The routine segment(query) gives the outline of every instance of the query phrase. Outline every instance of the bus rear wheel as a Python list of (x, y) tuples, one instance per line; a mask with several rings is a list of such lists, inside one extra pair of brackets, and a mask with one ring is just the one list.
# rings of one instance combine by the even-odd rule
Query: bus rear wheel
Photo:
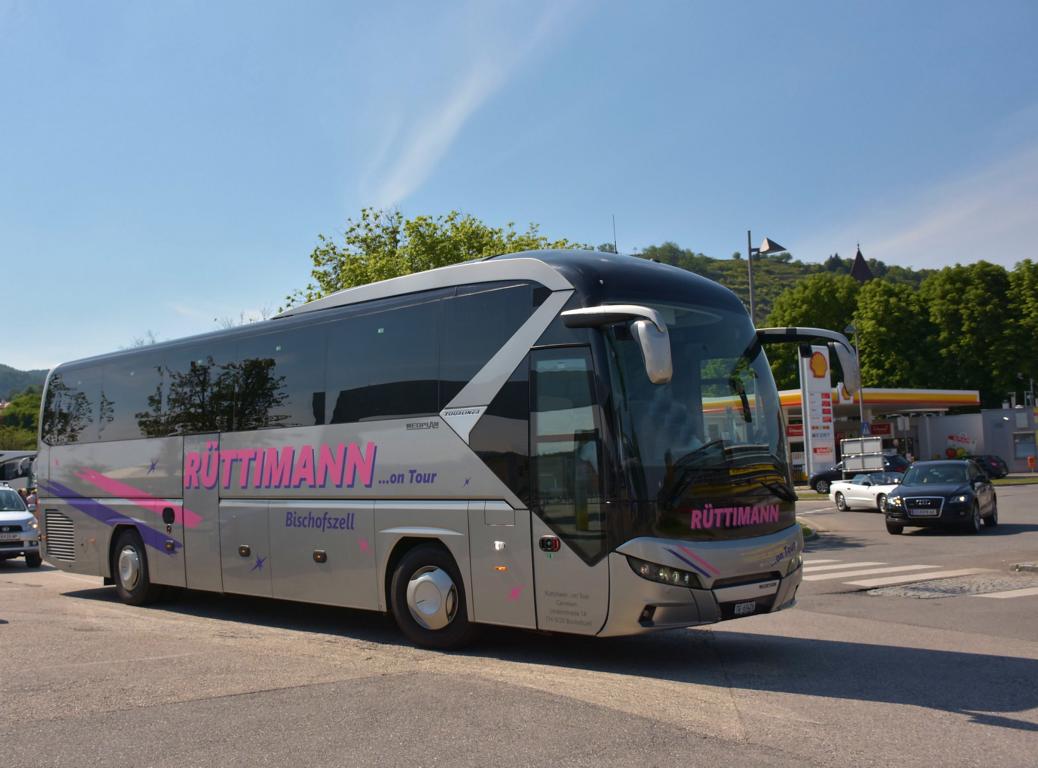
[(390, 607), (395, 620), (402, 633), (414, 644), (425, 647), (445, 650), (462, 648), (470, 641), (474, 633), (474, 626), (468, 620), (463, 582), (453, 559), (442, 547), (431, 544), (422, 544), (408, 551), (399, 562), (392, 576), (390, 588)]
[(162, 593), (162, 587), (150, 582), (147, 557), (142, 540), (136, 530), (126, 529), (119, 534), (112, 551), (111, 571), (118, 597), (125, 603), (133, 605), (143, 605), (151, 603), (159, 599)]

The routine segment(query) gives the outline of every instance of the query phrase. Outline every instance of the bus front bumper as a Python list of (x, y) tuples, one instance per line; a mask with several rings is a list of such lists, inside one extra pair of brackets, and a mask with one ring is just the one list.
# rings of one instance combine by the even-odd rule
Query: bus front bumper
[[(610, 555), (610, 605), (608, 618), (599, 636), (611, 636), (637, 634), (656, 630), (694, 626), (791, 608), (803, 576), (802, 562), (803, 540), (799, 526), (795, 525), (775, 534), (760, 538), (715, 542), (693, 542), (643, 537), (626, 543)], [(696, 574), (699, 584), (695, 589), (648, 580), (634, 571), (630, 558)]]

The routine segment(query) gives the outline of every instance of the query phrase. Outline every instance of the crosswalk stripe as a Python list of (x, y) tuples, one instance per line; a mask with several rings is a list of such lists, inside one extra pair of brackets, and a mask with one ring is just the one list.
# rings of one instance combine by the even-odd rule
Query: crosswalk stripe
[(816, 559), (808, 557), (805, 557), (804, 560), (805, 565), (813, 565), (820, 564), (837, 563), (841, 561), (834, 559)]
[(1038, 587), (1030, 587), (1004, 591), (974, 595), (978, 597), (1002, 599), (1029, 596), (1038, 596)]
[(876, 568), (869, 568), (836, 573), (827, 573), (816, 575), (807, 574), (803, 577), (804, 581), (817, 581), (841, 579), (878, 574), (922, 570), (933, 569), (937, 566), (921, 565), (907, 565), (905, 566), (891, 566)]
[(871, 588), (896, 584), (947, 578), (970, 575), (986, 572), (986, 569), (965, 569), (944, 571), (940, 570), (932, 572), (893, 576), (847, 582), (848, 585), (866, 588)]
[(829, 565), (823, 565), (805, 564), (804, 568), (806, 572), (812, 572), (829, 571), (841, 569), (852, 569), (862, 567), (869, 567), (886, 565), (886, 562), (857, 562), (855, 563), (844, 563)]

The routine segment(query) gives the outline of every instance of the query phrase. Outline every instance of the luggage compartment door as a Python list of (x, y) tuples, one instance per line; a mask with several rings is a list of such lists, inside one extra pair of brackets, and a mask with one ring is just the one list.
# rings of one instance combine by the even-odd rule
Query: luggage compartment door
[(265, 501), (221, 500), (219, 508), (221, 556), (221, 565), (224, 592), (231, 593), (271, 597), (272, 593), (272, 581), (271, 577), (273, 564), (271, 557), (268, 517), (269, 504)]

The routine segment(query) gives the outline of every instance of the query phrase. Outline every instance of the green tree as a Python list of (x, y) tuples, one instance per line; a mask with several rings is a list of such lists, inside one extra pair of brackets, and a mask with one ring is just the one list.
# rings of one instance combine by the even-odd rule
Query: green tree
[(400, 212), (363, 208), (358, 219), (348, 219), (341, 245), (325, 235), (319, 235), (319, 244), (311, 253), (313, 283), (285, 298), (289, 305), (319, 298), (343, 289), (470, 260), (524, 250), (571, 248), (589, 249), (589, 246), (562, 239), (552, 240), (540, 234), (537, 225), (531, 223), (525, 231), (517, 231), (512, 222), (501, 228), (492, 227), (472, 216), (453, 211), (444, 216), (419, 216), (405, 220)]
[(979, 389), (983, 406), (996, 407), (1016, 384), (1017, 362), (1017, 327), (1012, 320), (1009, 294), (1010, 286), (1009, 274), (1003, 267), (982, 261), (971, 264), (945, 268), (927, 277), (920, 287), (920, 295), (927, 305), (931, 322), (935, 327), (939, 363), (928, 385), (952, 388)]
[(1029, 388), (1029, 379), (1038, 380), (1038, 264), (1028, 259), (1017, 264), (1009, 276), (1009, 294), (1010, 316), (1015, 326), (1015, 339), (1017, 346), (1015, 353), (1015, 365), (1018, 373), (1022, 375), (1024, 382), (1018, 382), (1018, 388)]
[(38, 387), (31, 387), (12, 398), (7, 407), (0, 411), (0, 450), (32, 450), (37, 447), (38, 419), (42, 389)]
[[(840, 275), (827, 272), (822, 272), (810, 276), (793, 285), (778, 296), (766, 321), (765, 326), (804, 326), (825, 328), (842, 332), (851, 320), (856, 307), (860, 284), (848, 275)], [(797, 388), (799, 384), (797, 369), (797, 351), (795, 345), (781, 345), (770, 348), (769, 353), (773, 373), (780, 389)]]
[(864, 284), (859, 291), (853, 321), (858, 330), (858, 339), (863, 380), (871, 386), (894, 387), (922, 387), (934, 385), (934, 371), (937, 360), (935, 346), (936, 329), (930, 321), (928, 308), (914, 289), (907, 285), (892, 283), (882, 279), (875, 279)]

